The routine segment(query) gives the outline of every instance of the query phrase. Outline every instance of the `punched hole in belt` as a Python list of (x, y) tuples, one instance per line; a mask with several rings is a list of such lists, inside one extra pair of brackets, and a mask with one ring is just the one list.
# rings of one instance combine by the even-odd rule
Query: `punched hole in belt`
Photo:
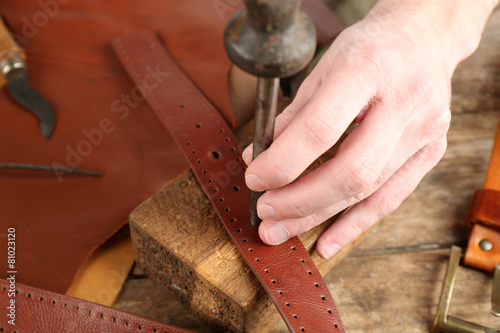
[(239, 191), (240, 189), (240, 187), (238, 186), (234, 186), (233, 189), (235, 191)]
[(198, 129), (202, 127), (202, 125), (203, 124), (199, 123), (194, 126)]
[(51, 302), (52, 305), (55, 305), (56, 303), (55, 299), (54, 301), (53, 299)]
[(305, 332), (306, 331), (304, 327), (302, 327), (300, 328), (302, 332)]
[(221, 156), (220, 155), (219, 151), (215, 150), (211, 152), (213, 153), (212, 154), (215, 159), (217, 159)]
[(339, 328), (338, 324), (336, 322), (334, 325), (335, 328)]
[(185, 108), (185, 106), (186, 105), (182, 104), (181, 103), (180, 108)]
[(295, 313), (293, 316), (294, 319), (298, 319), (298, 317)]

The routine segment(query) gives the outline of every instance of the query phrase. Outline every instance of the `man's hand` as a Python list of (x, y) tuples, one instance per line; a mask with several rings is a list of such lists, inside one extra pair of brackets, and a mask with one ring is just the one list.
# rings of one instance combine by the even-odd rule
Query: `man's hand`
[[(442, 157), (446, 148), (446, 135), (450, 122), (450, 80), (456, 65), (475, 50), (485, 23), (494, 5), (493, 1), (477, 3), (427, 0), (423, 1), (381, 0), (364, 20), (345, 30), (337, 39), (300, 88), (294, 100), (277, 119), (274, 144), (252, 163), (251, 158), (251, 147), (245, 150), (243, 157), (249, 166), (246, 172), (246, 183), (253, 191), (267, 191), (258, 202), (258, 214), (263, 221), (259, 228), (261, 239), (268, 244), (275, 245), (310, 229), (348, 207), (353, 206), (347, 213), (339, 218), (318, 240), (317, 251), (323, 258), (329, 258), (384, 216), (394, 211), (415, 188), (423, 177)], [(297, 180), (299, 176), (312, 162), (336, 143), (344, 132), (353, 122), (359, 124), (340, 146), (336, 157), (312, 172)]]

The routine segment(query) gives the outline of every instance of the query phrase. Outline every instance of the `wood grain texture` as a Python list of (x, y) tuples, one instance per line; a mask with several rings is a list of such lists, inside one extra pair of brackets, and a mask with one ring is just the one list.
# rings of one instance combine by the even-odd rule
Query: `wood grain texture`
[[(400, 332), (429, 332), (434, 319), (447, 265), (450, 245), (455, 244), (465, 246), (470, 231), (464, 223), (475, 190), (483, 187), (489, 160), (500, 115), (500, 10), (496, 9), (488, 24), (478, 51), (459, 66), (453, 78), (452, 113), (452, 122), (448, 136), (448, 149), (443, 159), (424, 179), (416, 190), (401, 206), (396, 212), (387, 217), (342, 261), (324, 277), (334, 295), (347, 331), (356, 333), (367, 332), (383, 333)], [(180, 324), (202, 332), (209, 332), (204, 323), (195, 319), (167, 292), (161, 291), (136, 268), (134, 277), (141, 277), (130, 280), (116, 306), (134, 312), (163, 321)], [(476, 270), (460, 267), (450, 309), (450, 315), (489, 326), (500, 328), (500, 319), (489, 314), (492, 282), (491, 275)], [(275, 333), (288, 332), (280, 321), (270, 332)], [(147, 298), (153, 293), (159, 296), (155, 299)]]

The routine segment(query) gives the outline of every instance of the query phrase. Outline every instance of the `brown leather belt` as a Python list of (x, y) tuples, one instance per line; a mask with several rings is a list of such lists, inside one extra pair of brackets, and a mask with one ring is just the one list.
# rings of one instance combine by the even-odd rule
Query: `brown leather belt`
[[(270, 296), (291, 332), (345, 332), (340, 317), (326, 284), (300, 240), (295, 237), (279, 246), (268, 246), (261, 241), (256, 227), (251, 226), (248, 207), (249, 191), (244, 182), (245, 165), (241, 158), (241, 150), (229, 127), (213, 106), (176, 65), (152, 32), (142, 32), (114, 39), (111, 44), (130, 75), (152, 108), (165, 125), (184, 152), (196, 177), (213, 205), (216, 209), (228, 232), (248, 264)], [(148, 80), (153, 69), (167, 78), (156, 86), (150, 86)], [(213, 173), (224, 176), (213, 177)]]

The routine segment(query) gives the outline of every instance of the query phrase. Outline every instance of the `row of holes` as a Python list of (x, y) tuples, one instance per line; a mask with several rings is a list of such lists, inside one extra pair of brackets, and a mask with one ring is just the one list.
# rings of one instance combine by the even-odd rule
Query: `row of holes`
[[(220, 158), (220, 153), (217, 151), (213, 151), (212, 156), (216, 159)], [(198, 129), (202, 127), (201, 122), (195, 125)], [(233, 187), (233, 191), (238, 191), (240, 187), (237, 186)], [(225, 212), (230, 212), (230, 207), (225, 208)], [(301, 331), (305, 333), (305, 327), (300, 327)], [(239, 233), (243, 230), (239, 227), (236, 231)], [(319, 283), (314, 283), (315, 287), (319, 288)], [(290, 302), (285, 302), (286, 306), (291, 306)], [(328, 308), (328, 313), (332, 315), (332, 310)], [(274, 284), (278, 283), (273, 279), (270, 281)], [(190, 141), (185, 142), (188, 146), (192, 143)], [(234, 222), (237, 220), (233, 217), (230, 222)], [(230, 141), (230, 137), (226, 137), (226, 142)], [(214, 181), (210, 178), (207, 182), (211, 183)], [(292, 246), (292, 251), (298, 249), (294, 246)], [(301, 263), (306, 263), (305, 259), (301, 259)], [(308, 274), (312, 276), (313, 272), (309, 270)], [(283, 291), (279, 291), (279, 295), (284, 295)], [(325, 296), (321, 296), (321, 300), (326, 300)], [(295, 314), (293, 316), (296, 320), (299, 317)], [(198, 159), (196, 163), (201, 164), (201, 160)], [(231, 151), (235, 151), (235, 147), (231, 147)], [(192, 154), (196, 154), (196, 150), (192, 150)], [(256, 258), (255, 261), (260, 262), (260, 258)], [(268, 273), (270, 272), (267, 268), (264, 273)], [(249, 241), (245, 238), (243, 238), (243, 242)], [(249, 252), (255, 251), (251, 248), (249, 248)], [(213, 192), (217, 192), (218, 190), (216, 187)], [(219, 121), (215, 121), (215, 124), (218, 125)], [(225, 129), (220, 129), (221, 134)], [(225, 198), (220, 198), (221, 203)], [(337, 324), (335, 324), (335, 328), (339, 328)], [(206, 174), (206, 170), (203, 170), (203, 173)], [(236, 161), (241, 161), (237, 157)], [(181, 104), (181, 108), (185, 107)]]
[[(111, 320), (115, 323), (117, 322), (117, 318), (112, 316)], [(25, 296), (28, 298), (32, 297), (31, 293), (27, 293)], [(100, 313), (99, 319), (104, 319), (104, 314)], [(53, 305), (57, 303), (54, 299), (49, 302)], [(68, 308), (68, 304), (67, 303), (63, 303), (63, 308)], [(40, 301), (44, 301), (44, 297), (38, 297), (39, 302)], [(76, 305), (75, 309), (76, 311), (80, 311), (80, 307)], [(126, 326), (130, 325), (128, 321), (124, 321), (124, 325)], [(138, 325), (136, 330), (142, 330), (142, 326)], [(91, 316), (92, 314), (92, 310), (89, 310), (87, 315)], [(0, 290), (5, 291), (7, 288), (5, 286)], [(2, 328), (0, 328), (0, 332), (2, 332), (5, 330)], [(153, 332), (158, 332), (157, 329), (153, 329)], [(15, 293), (17, 294), (19, 293), (16, 289)], [(16, 333), (16, 331), (11, 332)]]

